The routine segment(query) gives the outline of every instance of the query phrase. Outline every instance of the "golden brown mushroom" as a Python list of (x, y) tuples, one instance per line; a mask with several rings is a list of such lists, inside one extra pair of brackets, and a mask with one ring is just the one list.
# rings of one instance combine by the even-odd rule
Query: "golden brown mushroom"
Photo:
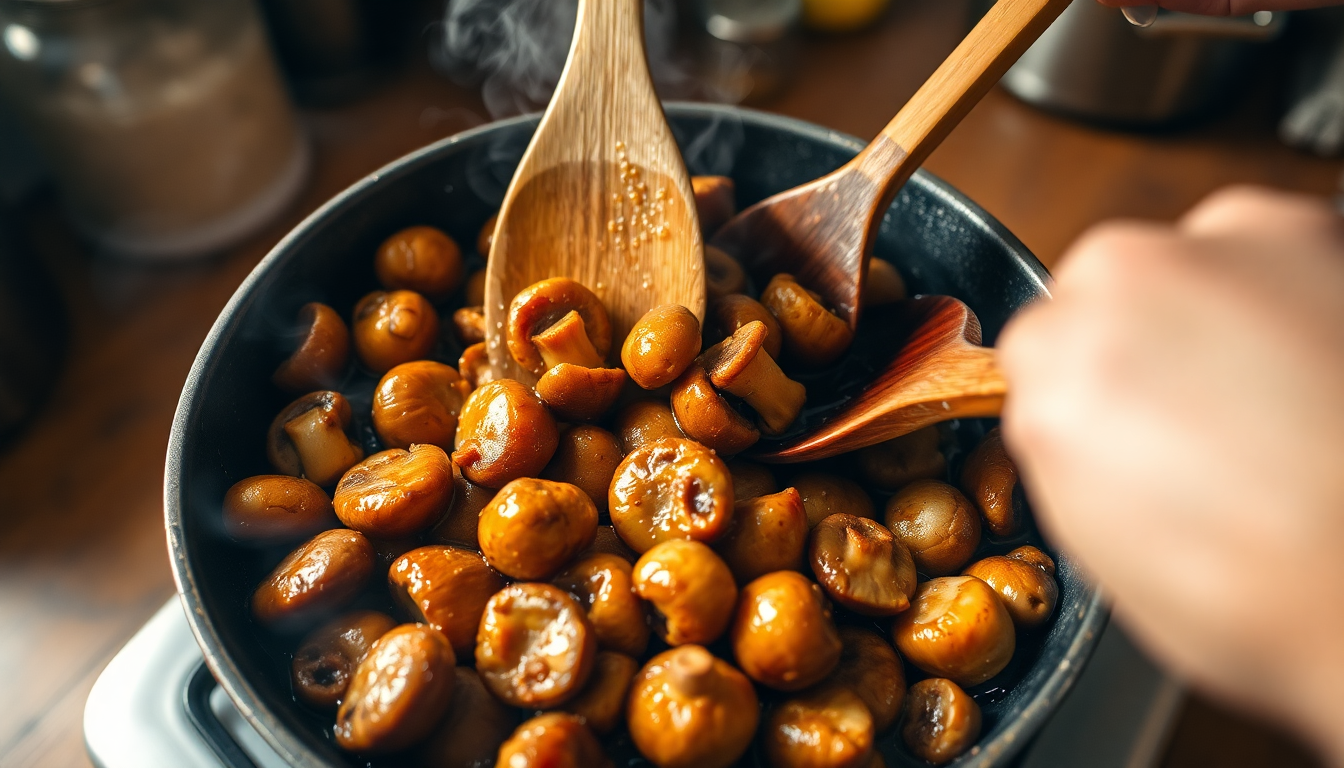
[(457, 289), (463, 275), (463, 265), (460, 250), (452, 238), (437, 228), (426, 226), (412, 226), (397, 232), (381, 244), (375, 258), (375, 273), (380, 283), (389, 290), (405, 289), (415, 291), (433, 300), (444, 300)]
[(538, 475), (550, 460), (558, 444), (558, 430), (554, 419), (534, 390), (516, 381), (504, 379), (485, 383), (471, 393), (461, 411), (452, 459), (469, 481), (492, 488), (500, 488), (516, 478)]
[(946, 677), (964, 686), (973, 686), (990, 679), (1007, 665), (1015, 649), (1015, 635), (1011, 617), (994, 590), (978, 578), (967, 576), (934, 578), (921, 584), (917, 590), (909, 610), (897, 616), (892, 628), (893, 641), (904, 658), (931, 675)]
[(935, 765), (946, 764), (970, 749), (978, 739), (982, 719), (979, 705), (953, 681), (941, 678), (929, 678), (916, 683), (911, 687), (906, 699), (904, 724), (902, 734), (905, 744), (917, 757)]
[(457, 654), (467, 654), (472, 650), (481, 616), (488, 599), (505, 586), (505, 580), (488, 565), (481, 555), (473, 551), (446, 545), (428, 545), (411, 550), (400, 556), (389, 568), (388, 581), (394, 598), (415, 620), (421, 621), (446, 635)]
[(857, 452), (856, 461), (865, 479), (877, 487), (890, 491), (895, 491), (916, 480), (940, 478), (946, 470), (946, 460), (939, 447), (940, 435), (936, 426), (931, 426), (897, 438), (867, 447)]
[(916, 565), (909, 551), (889, 530), (874, 520), (841, 513), (837, 513), (826, 518), (813, 529), (808, 546), (809, 559), (813, 573), (830, 598), (841, 605), (860, 614), (875, 616), (891, 616), (907, 609), (917, 583)]
[(612, 407), (623, 391), (627, 376), (624, 370), (617, 368), (592, 368), (566, 363), (561, 363), (549, 369), (538, 381), (535, 388), (538, 395), (550, 410), (560, 418), (572, 421), (590, 421), (599, 418)]
[(758, 701), (751, 682), (740, 672), (699, 645), (683, 645), (657, 655), (646, 664), (634, 681), (628, 702), (627, 723), (632, 740), (642, 754), (661, 768), (725, 768), (736, 763), (751, 744), (758, 721)]
[(480, 513), (478, 535), (482, 552), (491, 566), (511, 577), (524, 580), (541, 580), (550, 578), (594, 542), (598, 518), (596, 507), (586, 493), (572, 484), (533, 478), (520, 478), (507, 483)]
[(447, 711), (453, 693), (455, 656), (446, 638), (436, 630), (422, 624), (405, 624), (392, 629), (377, 640), (356, 670), (337, 714), (334, 734), (337, 744), (347, 750), (363, 754), (385, 754), (406, 748), (426, 737)]
[(513, 732), (519, 721), (517, 713), (493, 697), (485, 687), (476, 671), (468, 667), (461, 666), (454, 668), (455, 682), (447, 714), (434, 728), (431, 736), (415, 750), (415, 764), (424, 768), (478, 768), (492, 764), (501, 746)]
[(432, 527), (451, 506), (454, 490), (453, 467), (446, 453), (435, 445), (415, 444), (409, 450), (391, 449), (375, 454), (349, 470), (342, 478), (333, 495), (334, 510), (344, 524), (363, 533), (383, 539), (393, 539), (415, 535)]
[(373, 372), (380, 374), (400, 364), (427, 357), (437, 341), (439, 330), (439, 317), (431, 303), (417, 292), (406, 290), (376, 291), (365, 296), (355, 307), (353, 335), (355, 349), (360, 360)]
[(903, 278), (891, 262), (878, 258), (871, 258), (861, 294), (860, 301), (863, 307), (874, 307), (893, 303), (907, 297), (907, 291)]
[(771, 436), (780, 434), (791, 425), (799, 413), (806, 398), (806, 391), (803, 385), (787, 377), (762, 346), (767, 332), (763, 323), (753, 322), (740, 328), (729, 338), (706, 351), (701, 361), (712, 383), (716, 388), (741, 398), (757, 412), (760, 431)]
[(835, 668), (841, 653), (841, 641), (831, 617), (830, 607), (819, 586), (795, 571), (780, 571), (760, 577), (743, 588), (731, 630), (733, 651), (739, 667), (752, 679), (769, 687), (785, 691), (798, 691), (821, 681)]
[(731, 475), (723, 461), (712, 451), (694, 441), (677, 438), (667, 438), (642, 446), (629, 453), (618, 467), (609, 490), (608, 507), (613, 525), (624, 541), (638, 552), (645, 552), (657, 542), (674, 539), (692, 539), (705, 542), (713, 541), (726, 532), (733, 513), (733, 491)]
[(464, 290), (464, 302), (465, 306), (480, 307), (484, 306), (485, 279), (488, 272), (484, 267), (473, 272), (467, 279)]
[(705, 545), (694, 541), (672, 540), (660, 543), (643, 554), (633, 567), (633, 588), (638, 596), (652, 604), (655, 611), (655, 626), (660, 635), (669, 645), (706, 644), (715, 640), (723, 633), (732, 618), (737, 592), (731, 572), (721, 558)]
[(921, 480), (908, 485), (888, 501), (885, 519), (887, 527), (896, 538), (908, 548), (918, 569), (932, 576), (944, 576), (958, 572), (970, 559), (980, 542), (981, 533), (979, 517), (965, 497), (953, 486), (934, 480)]
[(820, 296), (798, 284), (791, 275), (780, 273), (773, 278), (762, 293), (760, 300), (779, 321), (783, 334), (784, 350), (787, 356), (805, 366), (815, 368), (831, 364), (847, 350), (853, 338), (853, 333), (848, 324), (821, 303)]
[(872, 717), (862, 700), (848, 688), (837, 686), (822, 686), (805, 694), (785, 700), (773, 709), (763, 732), (764, 749), (771, 768), (866, 768), (872, 753), (875, 730)]
[(990, 556), (974, 563), (964, 570), (963, 575), (976, 577), (986, 582), (1000, 597), (1017, 627), (1021, 629), (1032, 629), (1040, 626), (1049, 618), (1058, 600), (1058, 586), (1054, 580), (1055, 564), (1049, 556), (1034, 546), (1027, 545), (1016, 549), (1003, 556)]
[(483, 342), (486, 338), (484, 308), (480, 305), (469, 305), (457, 309), (451, 317), (458, 341), (465, 346)]
[(961, 488), (976, 505), (992, 533), (1001, 537), (1010, 537), (1020, 533), (1024, 516), (1018, 493), (1018, 473), (1015, 465), (1007, 455), (999, 427), (994, 427), (966, 459), (961, 476)]
[[(587, 367), (599, 367), (609, 351), (611, 343), (611, 324), (606, 310), (596, 295), (578, 282), (568, 278), (550, 278), (530, 285), (515, 296), (510, 306), (506, 330), (506, 339), (511, 356), (525, 369), (539, 375), (560, 362), (569, 362)], [(554, 336), (543, 337), (543, 344), (555, 350), (565, 350), (565, 354), (593, 354), (596, 359), (555, 359), (548, 364), (534, 339), (567, 318), (570, 312), (577, 313), (566, 321), (568, 327), (559, 329)], [(575, 327), (582, 331), (587, 344), (572, 333)]]
[(491, 598), (482, 616), (478, 631), (476, 651), (477, 670), (485, 684), (497, 698), (512, 706), (528, 708), (552, 708), (575, 697), (588, 681), (596, 656), (595, 634), (581, 606), (563, 590), (548, 584), (518, 583), (506, 587)]
[(458, 416), (472, 388), (453, 367), (435, 361), (421, 360), (398, 365), (387, 372), (373, 392), (372, 421), (375, 430), (385, 445), (392, 448), (408, 448), (414, 443), (426, 443), (451, 450), (458, 423)]
[(449, 510), (430, 532), (430, 539), (439, 543), (464, 545), (479, 551), (478, 528), (479, 512), (487, 505), (498, 491), (466, 481), (459, 468), (454, 467), (454, 489), (453, 500)]
[(772, 471), (765, 465), (740, 459), (735, 459), (726, 463), (733, 479), (735, 502), (760, 496), (766, 496), (779, 492), (778, 483)]
[(747, 277), (744, 269), (737, 260), (717, 247), (706, 245), (704, 249), (704, 258), (706, 269), (706, 295), (711, 298), (731, 294), (740, 294), (747, 289)]
[(626, 698), (632, 682), (640, 667), (638, 660), (624, 654), (608, 651), (599, 651), (596, 657), (593, 671), (586, 686), (577, 697), (562, 705), (561, 709), (580, 717), (596, 734), (606, 734), (616, 729), (625, 719)]
[(617, 437), (624, 452), (628, 454), (643, 445), (668, 437), (686, 437), (678, 426), (671, 408), (667, 402), (648, 399), (632, 401), (617, 412), (613, 421), (612, 430)]
[(276, 370), (272, 376), (272, 381), (283, 390), (295, 394), (332, 388), (338, 384), (345, 371), (349, 357), (350, 336), (347, 326), (339, 314), (329, 306), (318, 302), (310, 302), (301, 307), (298, 316), (298, 342), (292, 353)]
[(698, 363), (693, 363), (673, 385), (671, 403), (676, 423), (685, 434), (713, 450), (726, 455), (731, 455), (741, 452), (759, 440), (760, 431), (733, 408), (715, 389), (705, 369)]
[(751, 322), (758, 321), (765, 325), (767, 332), (762, 346), (773, 360), (779, 360), (782, 349), (782, 330), (777, 320), (763, 304), (741, 293), (733, 293), (713, 298), (709, 305), (707, 323), (717, 341), (731, 336), (739, 329)]
[(487, 349), (484, 341), (467, 347), (460, 356), (458, 368), (461, 376), (470, 384), (473, 389), (481, 386), (493, 380), (493, 372), (490, 366)]
[(374, 568), (374, 551), (368, 539), (358, 532), (345, 529), (333, 529), (318, 534), (297, 548), (278, 564), (254, 592), (251, 599), (251, 614), (264, 626), (284, 629), (299, 625), (322, 613), (340, 608), (356, 595), (367, 581)]
[(320, 486), (329, 486), (335, 483), (347, 469), (359, 462), (364, 455), (359, 446), (351, 440), (347, 432), (351, 425), (352, 415), (348, 401), (338, 392), (320, 391), (307, 394), (293, 401), (274, 418), (267, 432), (267, 456), (272, 466), (282, 474), (306, 478)]
[(323, 709), (335, 709), (341, 702), (357, 667), (367, 655), (374, 642), (398, 624), (390, 616), (376, 611), (359, 610), (341, 615), (320, 626), (305, 637), (295, 652), (291, 666), (291, 680), (295, 696), (308, 705)]
[(646, 606), (635, 591), (633, 580), (633, 567), (630, 561), (616, 554), (598, 552), (586, 555), (555, 577), (553, 583), (573, 596), (584, 608), (593, 627), (600, 647), (636, 657), (642, 656), (647, 646), (650, 634)]
[(905, 678), (901, 660), (890, 644), (874, 632), (854, 627), (840, 627), (839, 632), (843, 646), (840, 661), (829, 679), (833, 684), (849, 688), (864, 702), (872, 716), (875, 731), (880, 733), (893, 725), (900, 714), (906, 688)]
[(337, 525), (331, 500), (323, 490), (311, 481), (286, 475), (261, 475), (244, 479), (231, 486), (224, 498), (222, 513), (225, 532), (232, 538), (239, 541), (270, 542), (304, 538)]
[(611, 768), (612, 763), (591, 731), (578, 716), (566, 713), (546, 713), (524, 722), (500, 748), (494, 765), (506, 768)]
[(607, 510), (609, 489), (616, 470), (623, 458), (623, 454), (615, 436), (602, 428), (590, 425), (577, 425), (566, 430), (559, 436), (559, 446), (542, 475), (546, 479), (569, 483), (581, 488), (592, 500), (600, 513)]
[(793, 487), (780, 492), (737, 502), (729, 531), (716, 545), (717, 550), (728, 565), (738, 584), (745, 584), (764, 574), (781, 570), (802, 570), (808, 537), (807, 521), (801, 498)]
[(876, 518), (876, 512), (872, 499), (856, 482), (838, 475), (822, 472), (805, 472), (793, 478), (792, 483), (801, 496), (808, 519), (809, 527), (813, 528), (824, 519), (832, 514), (843, 513), (865, 518)]
[(736, 213), (735, 192), (735, 184), (731, 178), (718, 175), (692, 176), (691, 181), (697, 213), (704, 239), (707, 240)]
[(671, 383), (689, 366), (701, 350), (701, 331), (699, 321), (690, 311), (679, 305), (667, 304), (655, 307), (644, 314), (631, 330), (622, 345), (621, 360), (631, 379), (643, 389), (654, 389)]

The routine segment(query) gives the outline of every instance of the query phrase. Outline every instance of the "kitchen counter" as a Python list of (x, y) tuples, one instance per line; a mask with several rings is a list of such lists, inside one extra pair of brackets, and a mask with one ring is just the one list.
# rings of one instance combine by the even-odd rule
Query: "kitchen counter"
[[(203, 337), (238, 283), (277, 240), (308, 212), (364, 174), (410, 150), (483, 121), (484, 108), (476, 91), (454, 85), (415, 61), (371, 95), (346, 107), (304, 113), (316, 150), (315, 174), (307, 190), (286, 216), (240, 248), (190, 267), (143, 269), (91, 259), (48, 196), (32, 201), (23, 215), (35, 249), (55, 271), (72, 315), (72, 341), (66, 370), (27, 432), (0, 456), (0, 681), (0, 766), (86, 766), (80, 719), (89, 688), (106, 662), (173, 592), (162, 530), (162, 465), (171, 419), (182, 382)], [(1180, 133), (1137, 135), (1104, 131), (1046, 115), (997, 90), (988, 96), (930, 159), (926, 166), (969, 195), (1020, 237), (1048, 266), (1056, 262), (1071, 240), (1093, 223), (1119, 215), (1171, 219), (1219, 185), (1249, 181), (1327, 195), (1336, 189), (1340, 164), (1296, 153), (1275, 141), (1273, 89), (1254, 82), (1236, 110)], [(966, 27), (966, 3), (947, 0), (900, 0), (880, 26), (856, 36), (805, 39), (795, 80), (781, 96), (758, 106), (866, 137), (874, 135), (957, 41)], [(1166, 766), (1315, 766), (1309, 754), (1282, 734), (1195, 697), (1185, 706), (1165, 758)]]

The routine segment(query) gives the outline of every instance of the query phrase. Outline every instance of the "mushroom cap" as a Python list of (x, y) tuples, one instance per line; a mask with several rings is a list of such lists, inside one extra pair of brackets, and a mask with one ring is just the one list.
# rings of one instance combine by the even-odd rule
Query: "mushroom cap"
[(876, 732), (883, 732), (893, 724), (899, 716), (906, 691), (905, 675), (900, 657), (888, 641), (876, 633), (859, 627), (845, 626), (838, 629), (843, 645), (840, 661), (829, 679), (830, 683), (848, 687), (862, 699), (872, 715)]
[(725, 768), (734, 764), (746, 752), (754, 737), (759, 717), (758, 699), (751, 683), (741, 672), (698, 645), (682, 645), (659, 654), (648, 661), (636, 677), (628, 700), (627, 723), (632, 739), (641, 753), (663, 768)]
[(554, 418), (534, 390), (514, 380), (500, 379), (481, 385), (469, 396), (460, 413), (453, 460), (471, 482), (499, 489), (514, 478), (538, 476), (550, 460), (558, 444), (558, 429)]
[(478, 535), (482, 552), (492, 567), (513, 578), (527, 580), (549, 579), (594, 541), (598, 519), (596, 507), (584, 491), (568, 483), (525, 477), (510, 481), (480, 513)]
[(231, 486), (224, 498), (222, 516), (225, 531), (234, 541), (271, 542), (305, 538), (337, 525), (331, 500), (320, 487), (308, 480), (287, 475), (260, 475), (243, 479)]
[(392, 563), (388, 573), (388, 583), (396, 600), (412, 615), (445, 635), (457, 654), (468, 654), (473, 649), (478, 625), (486, 603), (493, 594), (505, 586), (504, 578), (491, 568), (479, 553), (455, 546), (436, 544), (415, 548), (405, 553)]
[(427, 357), (433, 349), (439, 335), (439, 317), (432, 304), (422, 294), (407, 290), (396, 290), (391, 292), (376, 291), (366, 295), (355, 307), (353, 335), (354, 345), (359, 358), (369, 369), (380, 374), (399, 364)]
[(847, 323), (824, 306), (817, 295), (798, 284), (791, 274), (781, 273), (773, 277), (761, 295), (761, 301), (777, 318), (783, 330), (785, 352), (793, 359), (805, 366), (815, 368), (831, 364), (847, 350), (853, 338), (853, 332)]
[(341, 479), (333, 495), (334, 509), (341, 522), (351, 528), (383, 540), (392, 540), (415, 535), (433, 526), (450, 508), (455, 490), (453, 465), (443, 449), (431, 444), (414, 444), (408, 449), (389, 449), (373, 455), (348, 470)]
[(331, 388), (337, 385), (349, 360), (350, 334), (345, 322), (333, 308), (319, 302), (309, 302), (300, 308), (297, 320), (302, 338), (290, 356), (279, 365), (272, 376), (272, 381), (280, 388), (295, 394)]
[(733, 521), (728, 532), (715, 546), (729, 566), (738, 584), (745, 584), (764, 574), (781, 570), (802, 570), (808, 537), (808, 529), (806, 515), (800, 495), (791, 487), (776, 493), (736, 502)]
[(813, 528), (809, 542), (809, 557), (814, 575), (832, 600), (860, 614), (878, 616), (891, 616), (907, 609), (917, 584), (916, 566), (909, 550), (883, 526), (874, 520), (838, 512), (826, 518)]
[(629, 453), (642, 445), (669, 437), (687, 437), (678, 425), (671, 407), (666, 400), (636, 399), (624, 405), (615, 415), (612, 425), (612, 431), (617, 437), (625, 453)]
[(414, 751), (415, 759), (409, 764), (447, 768), (492, 765), (501, 746), (513, 732), (519, 721), (518, 713), (502, 703), (489, 693), (475, 670), (465, 666), (458, 666), (453, 670), (456, 680), (447, 713), (431, 735)]
[(732, 619), (738, 593), (732, 574), (727, 565), (711, 548), (697, 541), (677, 539), (661, 542), (644, 553), (633, 567), (633, 586), (637, 594), (656, 609), (655, 624), (664, 641), (670, 645), (707, 644), (717, 639), (727, 628)]
[(428, 736), (447, 710), (456, 680), (454, 673), (455, 656), (446, 638), (439, 632), (423, 624), (405, 624), (394, 628), (377, 640), (357, 669), (337, 714), (333, 732), (338, 745), (345, 749), (363, 754), (395, 753)]
[(308, 393), (289, 403), (272, 421), (267, 432), (267, 457), (273, 467), (280, 473), (297, 477), (305, 476), (305, 468), (299, 451), (286, 429), (287, 425), (315, 409), (322, 411), (320, 424), (325, 428), (340, 431), (346, 440), (345, 454), (354, 459), (333, 471), (324, 471), (322, 477), (309, 478), (319, 485), (329, 485), (339, 479), (340, 472), (357, 462), (362, 456), (362, 450), (350, 440), (346, 432), (351, 427), (352, 413), (348, 400), (338, 392), (326, 390)]
[(605, 358), (610, 350), (612, 330), (607, 310), (598, 297), (589, 289), (571, 278), (557, 277), (540, 281), (525, 288), (514, 297), (510, 305), (506, 330), (507, 345), (513, 359), (522, 367), (538, 375), (543, 374), (546, 369), (540, 353), (532, 342), (532, 337), (540, 333), (571, 311), (578, 312), (588, 336), (599, 356)]
[(608, 493), (615, 472), (624, 456), (615, 436), (606, 430), (592, 425), (575, 425), (561, 432), (559, 446), (542, 475), (545, 479), (570, 483), (578, 487), (588, 495), (601, 513), (607, 511)]
[(981, 727), (982, 717), (978, 704), (953, 681), (943, 678), (928, 678), (912, 685), (907, 695), (904, 709), (905, 722), (902, 728), (902, 737), (907, 747), (918, 757), (936, 765), (948, 763), (968, 750), (978, 738)]
[(739, 413), (717, 392), (703, 367), (696, 363), (691, 365), (673, 385), (671, 403), (677, 425), (690, 437), (718, 452), (727, 455), (737, 454), (756, 443), (760, 437), (760, 432), (752, 423)]
[(452, 316), (453, 325), (458, 339), (465, 347), (485, 340), (485, 319), (483, 306), (474, 305), (461, 307), (454, 312)]
[(895, 645), (905, 659), (931, 675), (945, 677), (961, 685), (972, 686), (987, 681), (1006, 667), (1014, 652), (1016, 639), (1012, 619), (996, 592), (982, 580), (971, 576), (953, 576), (930, 579), (918, 586), (910, 609), (897, 616), (891, 630)]
[(734, 655), (739, 667), (752, 679), (769, 687), (786, 691), (802, 690), (822, 680), (833, 671), (839, 661), (842, 645), (831, 615), (830, 607), (820, 587), (799, 573), (792, 571), (778, 571), (757, 578), (742, 589), (731, 631), (731, 639)]
[(997, 537), (1012, 537), (1021, 530), (1024, 516), (1017, 497), (1018, 473), (1015, 465), (1007, 455), (998, 426), (989, 431), (967, 458), (963, 467), (960, 485), (965, 494), (975, 503), (986, 524)]
[(596, 655), (595, 635), (583, 609), (569, 594), (554, 586), (542, 583), (514, 583), (497, 592), (488, 602), (479, 625), (475, 654), (478, 672), (486, 685), (497, 698), (512, 706), (527, 708), (547, 708), (560, 705), (576, 696), (588, 681)]
[(689, 366), (701, 350), (701, 329), (699, 320), (685, 307), (675, 304), (666, 304), (652, 308), (637, 321), (622, 345), (621, 360), (632, 380), (644, 389), (655, 389), (672, 382)]
[(493, 380), (493, 374), (489, 361), (487, 348), (483, 341), (469, 346), (465, 349), (460, 357), (458, 366), (460, 375), (475, 389)]
[(459, 247), (452, 238), (439, 229), (429, 226), (412, 226), (397, 232), (382, 243), (377, 252), (374, 265), (376, 275), (380, 283), (389, 290), (409, 289), (436, 300), (445, 299), (455, 291), (462, 278), (463, 264)]
[(842, 686), (822, 685), (811, 691), (785, 700), (773, 708), (763, 733), (765, 751), (771, 768), (864, 768), (873, 751), (875, 731), (873, 719), (862, 699), (852, 691)]
[(612, 407), (623, 391), (627, 376), (626, 371), (618, 368), (588, 368), (567, 363), (561, 363), (549, 369), (537, 382), (535, 390), (547, 407), (559, 417), (569, 421), (591, 421), (600, 417)]
[(707, 447), (694, 441), (680, 438), (665, 438), (632, 450), (618, 467), (608, 492), (608, 507), (612, 522), (622, 539), (636, 551), (645, 552), (659, 542), (674, 539), (692, 539), (709, 543), (725, 533), (732, 519), (734, 502), (731, 476), (723, 460)]
[(291, 680), (295, 694), (302, 702), (317, 708), (333, 710), (338, 706), (356, 669), (376, 640), (398, 624), (389, 616), (378, 611), (356, 610), (335, 617), (306, 635), (295, 651), (291, 667)]
[(387, 447), (406, 448), (415, 443), (427, 443), (450, 449), (453, 443), (461, 409), (470, 392), (470, 386), (453, 367), (436, 361), (423, 360), (400, 364), (389, 370), (379, 382), (373, 393), (372, 414), (373, 427)]
[(636, 657), (642, 656), (646, 649), (650, 634), (646, 604), (638, 597), (633, 585), (633, 564), (622, 555), (603, 552), (592, 552), (583, 556), (555, 577), (553, 583), (571, 594), (585, 609), (596, 634), (599, 647)]
[(579, 768), (589, 766), (596, 768), (611, 768), (612, 763), (583, 719), (570, 713), (552, 712), (536, 716), (520, 725), (500, 747), (495, 765), (525, 768)]
[(374, 550), (368, 539), (359, 532), (347, 529), (332, 529), (318, 534), (297, 548), (276, 566), (254, 592), (251, 599), (252, 615), (262, 624), (269, 627), (288, 627), (310, 620), (313, 616), (342, 607), (361, 590), (372, 573), (374, 565)]
[(729, 337), (707, 350), (701, 358), (701, 364), (706, 370), (712, 383), (718, 388), (725, 388), (745, 371), (761, 350), (768, 332), (766, 326), (758, 321), (752, 321), (739, 328)]
[[(1011, 552), (1008, 556), (990, 556), (973, 563), (963, 571), (964, 575), (977, 577), (987, 583), (998, 595), (1016, 625), (1023, 629), (1030, 629), (1042, 625), (1054, 611), (1058, 598), (1058, 586), (1053, 577), (1052, 573), (1029, 559), (1014, 557)], [(1048, 561), (1048, 557), (1040, 553)]]
[(981, 539), (980, 518), (964, 495), (953, 486), (936, 480), (920, 480), (906, 486), (888, 501), (884, 522), (893, 535), (908, 548), (919, 570), (932, 576), (946, 576), (957, 572), (969, 562)]
[(707, 323), (716, 337), (721, 339), (732, 335), (737, 329), (750, 322), (757, 321), (764, 323), (768, 332), (763, 346), (773, 359), (778, 360), (782, 351), (783, 337), (779, 322), (764, 305), (752, 298), (741, 293), (731, 293), (713, 298), (709, 307), (709, 315), (712, 319), (712, 323)]

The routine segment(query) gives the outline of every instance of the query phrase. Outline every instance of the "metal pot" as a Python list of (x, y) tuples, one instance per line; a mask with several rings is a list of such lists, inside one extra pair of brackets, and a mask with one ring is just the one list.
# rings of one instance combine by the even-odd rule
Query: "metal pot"
[[(296, 767), (363, 765), (362, 761), (338, 751), (324, 731), (331, 723), (293, 704), (284, 655), (268, 652), (248, 614), (248, 595), (284, 551), (261, 552), (230, 542), (219, 525), (221, 500), (232, 481), (268, 471), (262, 445), (267, 424), (286, 400), (268, 381), (276, 361), (275, 332), (306, 300), (319, 299), (344, 309), (373, 284), (372, 253), (388, 233), (417, 222), (441, 227), (460, 242), (472, 242), (479, 227), (493, 212), (539, 118), (527, 116), (488, 125), (444, 140), (409, 155), (366, 177), (319, 209), (282, 240), (242, 284), (211, 329), (185, 383), (170, 438), (165, 479), (166, 524), (175, 578), (189, 619), (211, 671), (248, 720), (280, 756)], [(1048, 273), (1023, 245), (985, 212), (943, 182), (921, 171), (908, 183), (886, 216), (875, 251), (899, 265), (915, 291), (958, 295), (978, 313), (989, 343), (1016, 308), (1047, 293)], [(670, 105), (668, 115), (693, 172), (726, 171), (735, 179), (740, 202), (752, 201), (812, 179), (843, 164), (863, 146), (861, 142), (806, 123), (735, 108)], [(1097, 592), (1085, 583), (1075, 563), (1062, 556), (1058, 568), (1061, 596), (1057, 617), (1034, 654), (1024, 652), (1019, 683), (984, 700), (985, 728), (978, 750), (953, 763), (958, 766), (1002, 766), (1024, 747), (1065, 695), (1090, 654), (1107, 616)], [(888, 765), (924, 765), (898, 753), (890, 733), (883, 743)]]

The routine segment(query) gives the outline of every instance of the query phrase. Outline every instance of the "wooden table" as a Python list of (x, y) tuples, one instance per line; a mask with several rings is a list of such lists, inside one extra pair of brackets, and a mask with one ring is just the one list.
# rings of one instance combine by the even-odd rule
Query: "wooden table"
[[(36, 200), (25, 213), (34, 247), (56, 272), (72, 312), (73, 336), (66, 371), (25, 435), (0, 453), (0, 750), (1, 766), (87, 766), (81, 734), (82, 708), (91, 685), (110, 657), (173, 591), (162, 530), (161, 478), (167, 435), (181, 383), (208, 328), (239, 282), (280, 236), (309, 211), (360, 176), (409, 151), (484, 120), (479, 95), (436, 76), (417, 60), (372, 95), (346, 107), (305, 114), (317, 151), (313, 182), (287, 215), (245, 245), (204, 263), (174, 269), (140, 269), (90, 258), (48, 198)], [(1142, 136), (1100, 130), (1046, 115), (1001, 92), (991, 93), (932, 157), (927, 166), (971, 196), (1014, 231), (1047, 265), (1055, 263), (1072, 239), (1096, 221), (1117, 216), (1174, 217), (1212, 189), (1234, 182), (1264, 183), (1323, 194), (1334, 191), (1339, 166), (1287, 150), (1273, 140), (1273, 101), (1263, 86), (1231, 114), (1187, 131)], [(900, 0), (880, 26), (856, 36), (804, 39), (797, 77), (783, 95), (762, 107), (864, 137), (874, 135), (956, 42), (967, 26), (966, 3), (947, 0)], [(1307, 766), (1317, 764), (1299, 747), (1275, 731), (1194, 698), (1179, 721), (1167, 758), (1167, 766)]]

